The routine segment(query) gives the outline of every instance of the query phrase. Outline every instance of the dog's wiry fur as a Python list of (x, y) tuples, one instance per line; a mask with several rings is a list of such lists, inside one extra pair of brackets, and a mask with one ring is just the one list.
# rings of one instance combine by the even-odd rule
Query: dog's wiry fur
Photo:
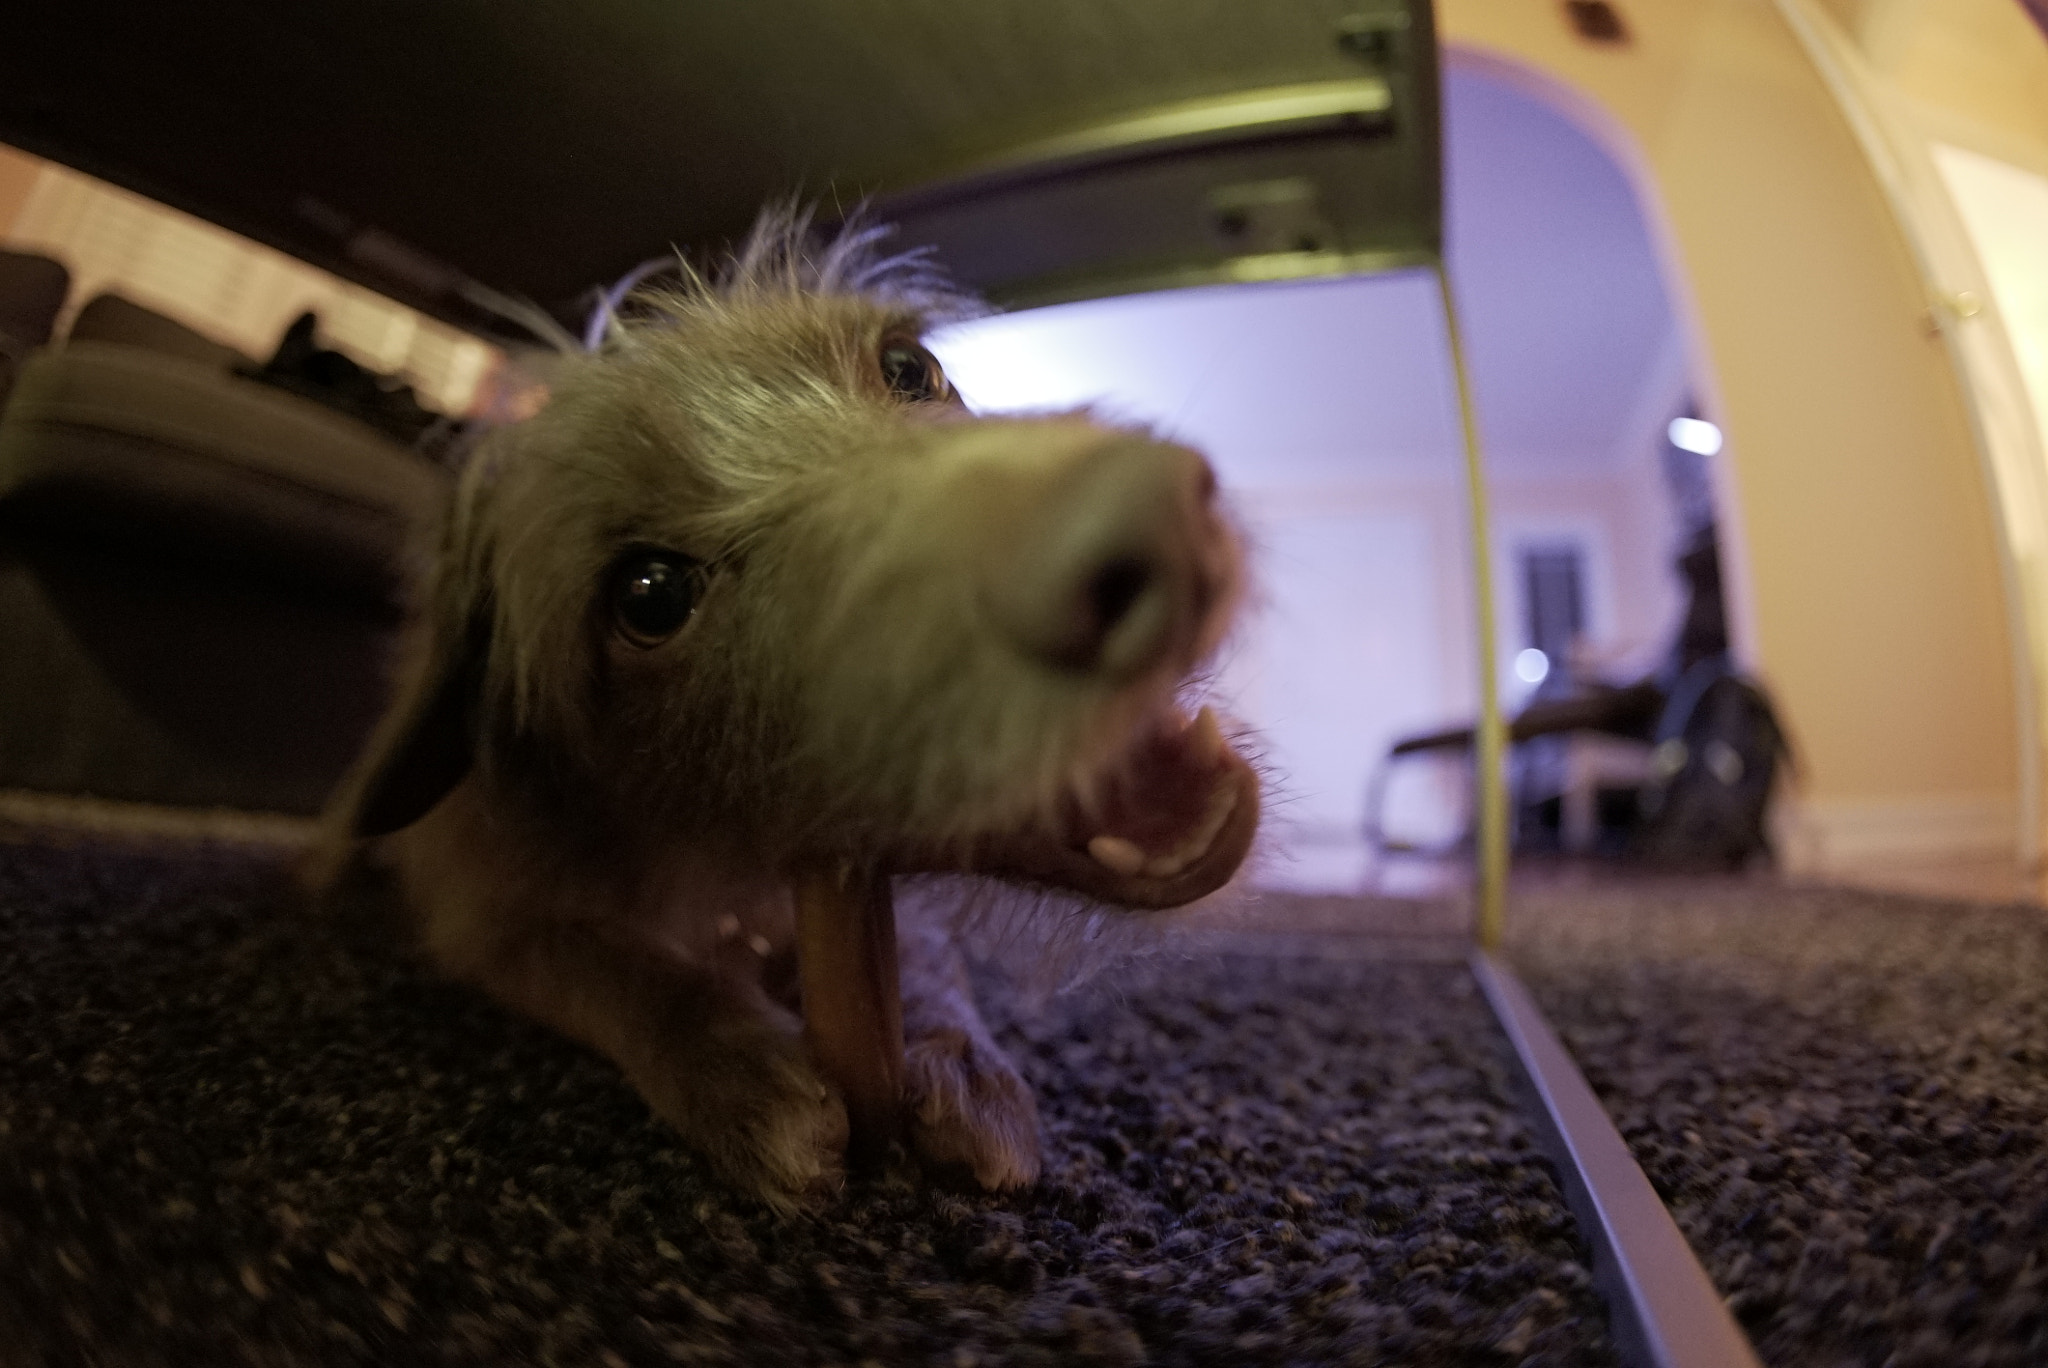
[[(833, 1179), (845, 1137), (845, 1111), (805, 1057), (793, 998), (791, 869), (839, 859), (907, 870), (1004, 871), (992, 842), (1052, 842), (1116, 780), (1116, 758), (1215, 644), (1228, 605), (1211, 605), (1141, 672), (1116, 678), (1035, 666), (988, 624), (974, 570), (1015, 542), (1016, 513), (1057, 476), (1119, 443), (1166, 449), (1078, 414), (994, 421), (892, 395), (876, 364), (879, 348), (974, 310), (916, 257), (882, 258), (869, 231), (814, 248), (797, 215), (770, 215), (724, 274), (643, 299), (599, 355), (573, 363), (540, 414), (489, 439), (465, 472), (430, 582), (400, 699), (328, 815), (331, 852), (381, 828), (428, 951), (444, 968), (611, 1056), (653, 1107), (734, 1180), (778, 1203)], [(937, 879), (905, 902), (901, 941), (908, 1112), (917, 1149), (997, 1187), (1031, 1181), (1039, 1165), (1034, 1102), (976, 1014)], [(674, 638), (646, 647), (614, 631), (605, 593), (622, 555), (637, 547), (674, 550), (710, 567), (697, 612)], [(1200, 513), (1217, 584), (1235, 585), (1235, 540)]]

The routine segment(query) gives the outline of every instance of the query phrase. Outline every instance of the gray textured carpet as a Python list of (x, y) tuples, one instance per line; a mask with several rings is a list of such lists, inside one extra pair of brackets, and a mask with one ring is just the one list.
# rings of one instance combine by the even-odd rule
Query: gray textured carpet
[(1225, 1364), (1601, 1365), (1612, 1361), (1571, 1221), (1508, 1096), (1504, 1050), (1466, 975), (1456, 965), (1235, 954), (1149, 961), (1034, 1015), (998, 1005), (995, 1016), (1042, 1097), (1050, 1162), (1036, 1189), (1004, 1198), (939, 1191), (905, 1173), (859, 1181), (815, 1214), (781, 1222), (718, 1189), (600, 1060), (425, 974), (367, 919), (318, 922), (296, 911), (275, 867), (225, 848), (145, 852), (0, 844), (0, 1364), (528, 1363)]
[(2048, 1365), (2048, 912), (1779, 885), (1736, 878), (1528, 888), (1517, 901), (1512, 955), (1768, 1364), (1916, 1368)]

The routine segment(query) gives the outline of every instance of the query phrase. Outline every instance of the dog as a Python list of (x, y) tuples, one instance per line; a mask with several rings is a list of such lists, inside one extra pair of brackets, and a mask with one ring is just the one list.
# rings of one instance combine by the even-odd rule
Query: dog
[[(819, 241), (799, 213), (768, 214), (724, 269), (645, 296), (597, 352), (571, 362), (538, 414), (489, 436), (464, 469), (415, 620), (395, 702), (325, 817), (330, 850), (380, 845), (436, 965), (608, 1056), (657, 1113), (733, 1184), (783, 1208), (840, 1181), (847, 1111), (803, 1043), (793, 941), (792, 872), (852, 861), (890, 877), (945, 874), (1062, 895), (1090, 907), (1153, 909), (1187, 904), (1228, 882), (1251, 847), (1259, 817), (1259, 779), (1207, 707), (1190, 714), (1178, 699), (1226, 634), (1240, 598), (1245, 558), (1207, 463), (1195, 451), (1081, 411), (1023, 417), (971, 415), (922, 340), (929, 327), (976, 311), (918, 254), (886, 256), (874, 227)], [(902, 926), (903, 1110), (915, 1152), (995, 1190), (1034, 1182), (1040, 1163), (1036, 1103), (976, 1011), (951, 915), (928, 899)]]

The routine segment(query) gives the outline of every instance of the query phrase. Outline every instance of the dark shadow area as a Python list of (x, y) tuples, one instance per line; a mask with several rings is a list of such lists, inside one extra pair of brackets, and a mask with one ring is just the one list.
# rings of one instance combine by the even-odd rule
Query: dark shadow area
[(5, 784), (29, 789), (205, 807), (215, 805), (305, 814), (317, 812), (383, 707), (397, 626), (394, 609), (346, 595), (217, 570), (138, 547), (14, 537), (0, 549), (0, 606), (9, 621), (7, 659), (0, 662), (0, 695), (11, 700), (0, 723)]

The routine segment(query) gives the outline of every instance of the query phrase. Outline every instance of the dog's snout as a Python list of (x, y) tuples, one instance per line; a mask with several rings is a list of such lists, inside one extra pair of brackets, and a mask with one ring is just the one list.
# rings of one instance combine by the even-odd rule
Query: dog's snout
[(985, 567), (984, 594), (998, 627), (1029, 655), (1063, 670), (1129, 678), (1192, 646), (1223, 588), (1215, 541), (1225, 535), (1213, 511), (1215, 480), (1206, 462), (1190, 450), (1137, 438), (1118, 437), (1069, 462), (1037, 492), (1031, 507), (1016, 509), (1018, 536), (1002, 538), (1000, 558)]

